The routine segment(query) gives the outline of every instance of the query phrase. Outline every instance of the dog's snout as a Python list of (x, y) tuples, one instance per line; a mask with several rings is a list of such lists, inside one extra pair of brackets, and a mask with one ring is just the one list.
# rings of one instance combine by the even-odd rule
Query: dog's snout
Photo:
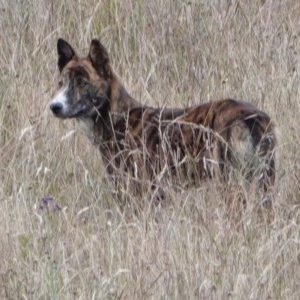
[(50, 106), (50, 108), (54, 114), (57, 114), (62, 111), (63, 107), (62, 103), (56, 102), (57, 103), (52, 103)]

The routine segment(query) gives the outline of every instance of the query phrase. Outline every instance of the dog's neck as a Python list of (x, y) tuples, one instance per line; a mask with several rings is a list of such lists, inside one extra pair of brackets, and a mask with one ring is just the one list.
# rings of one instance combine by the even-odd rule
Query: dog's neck
[[(110, 140), (115, 139), (115, 129), (116, 124), (123, 123), (125, 125), (127, 117), (129, 113), (133, 108), (139, 107), (142, 105), (131, 97), (124, 87), (120, 82), (115, 74), (112, 74), (110, 88), (107, 95), (109, 100), (97, 112), (89, 118), (85, 119), (80, 122), (86, 134), (93, 144), (99, 144)], [(123, 126), (118, 126), (118, 133), (122, 135), (125, 134), (125, 126), (123, 131)]]
[(113, 125), (115, 125), (120, 119), (124, 118), (124, 115), (127, 115), (130, 110), (134, 108), (142, 106), (141, 105), (141, 104), (131, 97), (124, 87), (120, 82), (116, 75), (113, 74), (112, 77), (110, 88), (110, 90), (108, 94), (109, 100), (109, 111), (111, 120)]

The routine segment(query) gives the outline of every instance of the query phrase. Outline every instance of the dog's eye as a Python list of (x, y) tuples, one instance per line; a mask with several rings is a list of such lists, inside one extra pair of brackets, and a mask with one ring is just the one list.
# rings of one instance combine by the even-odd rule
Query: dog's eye
[(87, 82), (84, 78), (80, 77), (79, 76), (76, 80), (76, 85), (81, 86), (79, 87), (84, 87), (87, 83)]
[(81, 86), (85, 85), (85, 81), (84, 78), (80, 77), (79, 77), (75, 79), (77, 80), (76, 81), (77, 85)]

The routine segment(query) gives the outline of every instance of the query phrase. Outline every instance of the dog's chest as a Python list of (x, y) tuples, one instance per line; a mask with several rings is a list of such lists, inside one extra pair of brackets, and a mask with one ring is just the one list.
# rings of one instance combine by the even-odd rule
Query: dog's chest
[(94, 127), (94, 122), (90, 119), (81, 119), (79, 120), (78, 121), (78, 126), (81, 131), (86, 135), (91, 142), (91, 143), (95, 145), (96, 144), (99, 142), (96, 135), (95, 136)]

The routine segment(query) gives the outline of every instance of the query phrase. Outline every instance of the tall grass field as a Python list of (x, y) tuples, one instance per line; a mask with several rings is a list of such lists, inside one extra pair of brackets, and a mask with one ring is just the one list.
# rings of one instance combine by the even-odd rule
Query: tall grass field
[[(0, 299), (198, 299), (300, 299), (300, 40), (300, 2), (296, 0), (230, 0), (122, 0), (40, 0), (0, 0)], [(169, 195), (167, 203), (147, 206), (137, 212), (135, 204), (139, 201), (128, 189), (121, 192), (129, 199), (125, 210), (107, 182), (99, 151), (91, 145), (75, 122), (71, 120), (61, 121), (51, 115), (49, 104), (56, 92), (58, 75), (56, 45), (59, 37), (66, 39), (82, 55), (87, 55), (91, 38), (99, 38), (108, 50), (112, 65), (133, 97), (142, 103), (156, 107), (184, 107), (229, 97), (250, 102), (269, 114), (282, 134), (279, 145), (280, 161), (269, 213), (256, 210), (256, 200), (253, 196), (245, 208), (238, 212), (228, 209), (228, 203), (213, 182), (206, 182), (197, 187), (178, 192), (166, 185), (165, 189)]]

